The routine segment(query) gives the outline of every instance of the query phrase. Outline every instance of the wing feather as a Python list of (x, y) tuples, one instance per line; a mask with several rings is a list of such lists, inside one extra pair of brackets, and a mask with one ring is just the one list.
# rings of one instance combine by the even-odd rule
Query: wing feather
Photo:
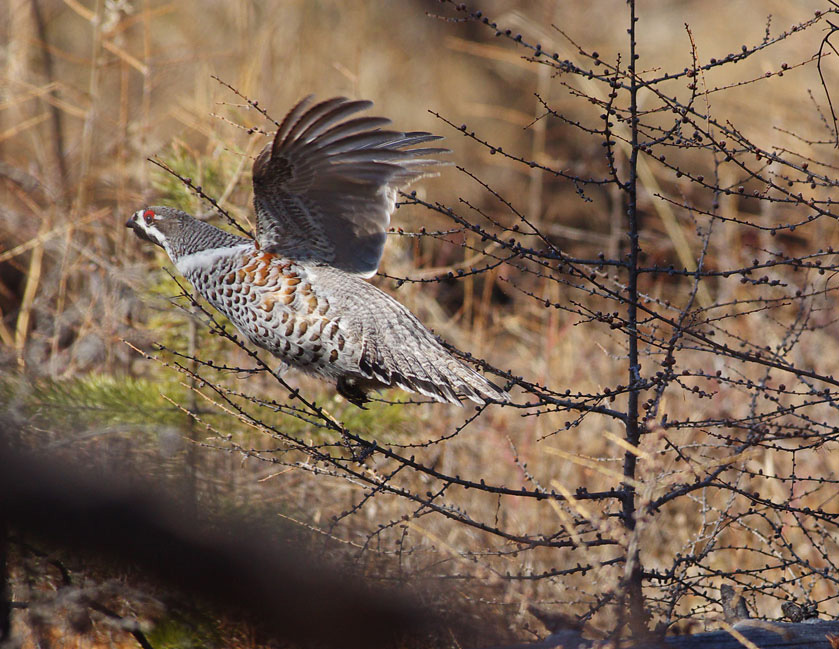
[(424, 132), (402, 132), (382, 129), (390, 121), (381, 117), (350, 117), (372, 106), (370, 101), (352, 101), (340, 96), (312, 105), (310, 96), (296, 105), (282, 121), (273, 141), (258, 156), (253, 168), (254, 200), (257, 216), (257, 240), (263, 249), (299, 260), (313, 260), (367, 277), (375, 274), (383, 250), (397, 189), (426, 174), (429, 166), (441, 163), (432, 157), (448, 151), (437, 147), (410, 148), (441, 138)]
[(275, 136), (275, 142), (278, 140), (282, 141), (286, 138), (289, 132), (313, 100), (314, 96), (310, 94), (305, 97), (301, 100), (289, 111), (280, 125)]

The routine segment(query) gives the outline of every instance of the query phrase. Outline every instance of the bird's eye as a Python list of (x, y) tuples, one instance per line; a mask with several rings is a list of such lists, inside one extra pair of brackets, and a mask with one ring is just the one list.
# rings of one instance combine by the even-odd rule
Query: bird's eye
[(146, 224), (150, 225), (153, 221), (155, 217), (155, 213), (151, 210), (146, 210), (143, 215), (144, 221), (145, 219)]

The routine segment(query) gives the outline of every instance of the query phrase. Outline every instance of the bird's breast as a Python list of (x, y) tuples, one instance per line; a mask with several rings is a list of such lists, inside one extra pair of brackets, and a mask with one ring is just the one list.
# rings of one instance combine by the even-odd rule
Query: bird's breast
[(296, 262), (264, 251), (251, 248), (247, 250), (230, 250), (226, 256), (218, 252), (203, 257), (211, 264), (190, 264), (186, 276), (203, 296), (217, 309), (229, 318), (239, 331), (253, 343), (270, 351), (292, 365), (327, 374), (345, 350), (347, 338), (341, 323), (342, 319), (330, 302), (328, 291), (318, 285), (316, 271)]

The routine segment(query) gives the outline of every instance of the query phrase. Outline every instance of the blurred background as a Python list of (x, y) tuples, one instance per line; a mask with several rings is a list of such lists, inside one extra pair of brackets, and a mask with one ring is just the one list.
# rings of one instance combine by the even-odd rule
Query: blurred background
[[(626, 245), (620, 195), (595, 189), (582, 201), (571, 183), (496, 154), (457, 132), (460, 123), (503, 150), (576, 175), (603, 174), (602, 143), (557, 120), (545, 120), (543, 100), (571, 120), (596, 122), (573, 80), (526, 59), (514, 43), (430, 0), (224, 0), (10, 0), (0, 5), (3, 71), (0, 86), (0, 354), (4, 416), (27, 423), (19, 444), (127, 475), (173, 485), (201, 507), (289, 518), (361, 555), (377, 526), (400, 518), (405, 506), (385, 500), (340, 525), (327, 522), (354, 504), (362, 489), (343, 479), (270, 466), (233, 451), (177, 408), (198, 408), (198, 398), (182, 375), (137, 353), (157, 342), (188, 354), (197, 349), (240, 367), (248, 364), (244, 354), (207, 335), (203, 323), (170, 303), (177, 291), (162, 251), (141, 243), (123, 225), (144, 204), (171, 203), (208, 216), (212, 209), (147, 159), (156, 157), (191, 179), (244, 224), (251, 219), (250, 165), (274, 126), (225, 84), (257, 103), (277, 121), (305, 94), (368, 99), (401, 130), (426, 130), (444, 136), (453, 165), (463, 166), (509, 200), (573, 256), (618, 255)], [(394, 294), (429, 326), (458, 347), (541, 383), (592, 393), (625, 379), (625, 349), (608, 331), (595, 334), (561, 311), (540, 309), (498, 277), (504, 273), (456, 282), (407, 283)], [(590, 578), (563, 584), (505, 580), (504, 570), (541, 572), (574, 558), (534, 553), (508, 556), (476, 532), (438, 518), (410, 527), (413, 551), (400, 569), (413, 576), (467, 573), (465, 561), (492, 554), (455, 597), (497, 615), (497, 628), (537, 633), (544, 628), (530, 615), (530, 604), (568, 609), (589, 598)], [(810, 30), (787, 39), (770, 54), (707, 73), (708, 88), (775, 73), (785, 61), (793, 68), (770, 83), (739, 86), (701, 99), (760, 146), (804, 150), (831, 137), (821, 82), (813, 59), (824, 31)], [(827, 3), (807, 0), (653, 0), (640, 7), (639, 67), (652, 77), (741, 50), (811, 17)], [(528, 480), (523, 465), (569, 484), (597, 486), (598, 473), (546, 460), (537, 440), (562, 428), (567, 415), (527, 419), (506, 411), (490, 411), (461, 436), (417, 453), (442, 470), (519, 486)], [(576, 60), (578, 45), (608, 61), (627, 60), (625, 1), (620, 0), (484, 1), (471, 6), (562, 59)], [(366, 413), (351, 411), (320, 382), (289, 376), (371, 438), (405, 444), (444, 436), (463, 422), (464, 414), (448, 407), (395, 408), (383, 404)], [(420, 279), (474, 264), (467, 239), (393, 235), (380, 270), (388, 275)], [(652, 185), (640, 197), (646, 219), (641, 242), (648, 261), (675, 264), (696, 253), (695, 223), (688, 218), (668, 222), (654, 206)], [(467, 203), (491, 214), (509, 214), (479, 183), (452, 166), (413, 187), (422, 199), (462, 208)], [(450, 220), (410, 205), (396, 211), (392, 225), (410, 232), (451, 228)], [(576, 452), (597, 457), (608, 449), (602, 419), (562, 440)], [(533, 531), (543, 523), (544, 511), (512, 504), (500, 514), (511, 528)], [(694, 511), (674, 512), (671, 528), (651, 532), (663, 545), (687, 542)], [(826, 373), (839, 370), (835, 347), (829, 335), (801, 359)], [(237, 422), (212, 421), (245, 448), (266, 448), (272, 442)], [(736, 236), (712, 252), (718, 267), (736, 266), (752, 254)], [(797, 247), (839, 245), (831, 224), (790, 241)], [(692, 198), (691, 189), (658, 167), (652, 171), (680, 200)], [(49, 581), (35, 558), (22, 556), (15, 570)], [(558, 287), (529, 278), (521, 286), (560, 301)], [(683, 287), (659, 283), (643, 287), (652, 295), (677, 296)], [(468, 501), (464, 501), (490, 519), (502, 500)], [(229, 381), (244, 390), (277, 389), (256, 376), (246, 385), (235, 375)], [(835, 89), (839, 68), (830, 55), (823, 66), (828, 88)], [(602, 574), (592, 581), (605, 589), (618, 577)], [(726, 197), (729, 215), (748, 208)], [(374, 282), (392, 293), (396, 283), (378, 277)], [(120, 631), (109, 629), (101, 636), (120, 643)], [(382, 553), (398, 541), (384, 534)], [(125, 596), (120, 604), (126, 611), (137, 603)], [(166, 619), (155, 606), (148, 616)]]
[[(147, 267), (132, 264), (153, 254), (137, 245), (122, 224), (138, 206), (162, 199), (170, 186), (147, 158), (181, 159), (205, 185), (215, 181), (222, 204), (244, 220), (250, 212), (249, 159), (266, 141), (260, 133), (249, 137), (241, 127), (271, 130), (271, 124), (211, 77), (215, 75), (258, 103), (277, 120), (304, 94), (372, 99), (377, 113), (393, 118), (397, 128), (429, 130), (447, 137), (452, 162), (474, 170), (497, 190), (518, 198), (517, 206), (545, 221), (564, 247), (582, 245), (614, 252), (621, 236), (608, 197), (593, 205), (574, 199), (574, 187), (492, 154), (431, 115), (433, 110), (457, 125), (465, 123), (495, 144), (575, 173), (599, 166), (599, 141), (580, 138), (566, 125), (535, 119), (545, 113), (536, 91), (555, 108), (580, 116), (587, 109), (549, 68), (524, 61), (522, 53), (479, 24), (438, 19), (439, 3), (421, 1), (365, 2), (98, 2), (14, 0), (3, 5), (4, 67), (0, 141), (5, 176), (21, 182), (4, 182), (0, 303), (0, 341), (7, 361), (39, 374), (65, 376), (80, 370), (123, 368), (134, 355), (117, 341), (130, 331), (134, 288), (145, 285)], [(762, 39), (765, 30), (790, 25), (821, 6), (819, 2), (654, 2), (644, 7), (640, 51), (642, 68), (680, 70), (691, 62), (690, 26), (698, 58), (708, 59)], [(587, 2), (480, 3), (487, 16), (573, 61), (576, 50), (560, 31), (609, 60), (623, 51), (625, 27), (612, 1)], [(760, 144), (797, 142), (797, 137), (781, 129), (793, 126), (820, 126), (805, 89), (819, 89), (817, 70), (811, 64), (774, 84), (752, 85), (712, 97), (715, 108), (737, 110), (738, 127)], [(417, 189), (441, 202), (487, 200), (482, 188), (451, 168)], [(752, 59), (709, 76), (708, 83), (725, 83), (725, 75), (760, 75), (780, 61)], [(814, 54), (813, 33), (790, 39), (771, 55), (796, 61)], [(416, 229), (416, 212), (396, 213), (394, 225)], [(650, 255), (668, 252), (652, 222)], [(400, 257), (390, 249), (384, 263), (395, 263)]]

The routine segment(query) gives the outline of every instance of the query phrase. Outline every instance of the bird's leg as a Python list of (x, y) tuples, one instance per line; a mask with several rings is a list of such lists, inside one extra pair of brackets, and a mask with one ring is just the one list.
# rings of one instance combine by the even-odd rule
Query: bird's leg
[(360, 384), (358, 380), (352, 377), (343, 376), (337, 379), (336, 386), (338, 393), (351, 403), (362, 409), (368, 409), (363, 405), (368, 402), (367, 394)]

